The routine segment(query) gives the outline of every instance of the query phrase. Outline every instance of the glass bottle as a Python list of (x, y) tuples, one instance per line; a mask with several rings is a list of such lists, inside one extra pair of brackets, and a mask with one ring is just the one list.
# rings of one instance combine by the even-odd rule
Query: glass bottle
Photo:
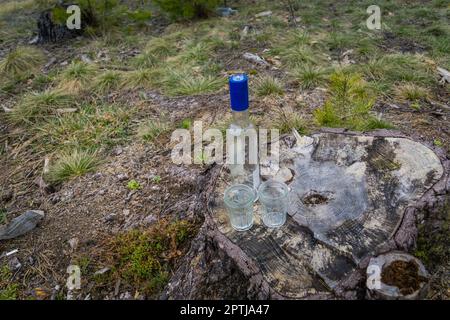
[(233, 184), (244, 184), (249, 186), (256, 191), (259, 186), (260, 180), (258, 154), (258, 137), (257, 132), (250, 120), (248, 110), (249, 106), (248, 87), (248, 77), (244, 74), (237, 74), (231, 76), (229, 80), (230, 92), (230, 98), (232, 114), (232, 121), (227, 131), (227, 160)]

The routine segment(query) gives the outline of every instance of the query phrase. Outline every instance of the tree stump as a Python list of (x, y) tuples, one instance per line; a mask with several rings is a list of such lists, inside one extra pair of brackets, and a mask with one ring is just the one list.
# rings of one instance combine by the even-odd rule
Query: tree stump
[(163, 298), (269, 298), (292, 299), (315, 298), (356, 298), (364, 296), (365, 284), (365, 269), (371, 257), (393, 250), (408, 250), (414, 246), (417, 234), (416, 223), (416, 213), (425, 206), (432, 206), (449, 187), (448, 175), (450, 163), (422, 144), (385, 130), (375, 132), (370, 135), (339, 130), (333, 130), (312, 135), (310, 138), (297, 139), (290, 135), (280, 141), (280, 167), (290, 169), (294, 177), (289, 183), (290, 190), (290, 204), (287, 222), (281, 228), (269, 229), (262, 224), (257, 202), (255, 206), (255, 223), (249, 231), (237, 232), (231, 228), (223, 201), (223, 191), (228, 185), (229, 178), (226, 168), (216, 166), (210, 169), (203, 182), (203, 191), (196, 200), (208, 204), (206, 209), (200, 203), (197, 209), (205, 214), (205, 222), (190, 251), (170, 282), (164, 294)]

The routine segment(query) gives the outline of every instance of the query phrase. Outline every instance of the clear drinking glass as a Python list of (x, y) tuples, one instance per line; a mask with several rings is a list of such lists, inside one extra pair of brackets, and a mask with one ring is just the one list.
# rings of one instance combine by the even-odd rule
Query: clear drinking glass
[(285, 223), (288, 205), (288, 198), (289, 190), (286, 184), (278, 181), (272, 180), (268, 180), (260, 185), (258, 192), (259, 199), (262, 205), (262, 219), (264, 224), (268, 227), (272, 228), (281, 226)]
[(226, 189), (224, 195), (224, 200), (229, 216), (231, 225), (235, 230), (240, 231), (244, 231), (248, 230), (252, 227), (253, 223), (253, 205), (256, 198), (256, 194), (253, 188), (243, 184), (235, 184)]

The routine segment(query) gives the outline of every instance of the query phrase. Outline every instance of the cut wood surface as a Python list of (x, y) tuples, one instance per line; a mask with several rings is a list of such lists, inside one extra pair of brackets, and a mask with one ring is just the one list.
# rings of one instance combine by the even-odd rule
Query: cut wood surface
[(395, 246), (395, 236), (404, 218), (406, 208), (413, 205), (442, 177), (444, 169), (438, 156), (431, 150), (420, 143), (401, 137), (370, 136), (335, 133), (319, 133), (299, 143), (294, 139), (285, 139), (281, 144), (280, 168), (287, 167), (294, 173), (291, 183), (289, 216), (285, 225), (277, 229), (267, 229), (260, 220), (259, 205), (255, 205), (255, 224), (249, 232), (237, 232), (231, 228), (222, 199), (224, 191), (230, 180), (226, 169), (222, 169), (213, 193), (209, 214), (220, 233), (240, 250), (237, 259), (242, 259), (255, 265), (270, 289), (284, 298), (304, 298), (316, 295), (326, 295), (333, 291), (338, 291), (348, 285), (358, 268), (371, 256)]

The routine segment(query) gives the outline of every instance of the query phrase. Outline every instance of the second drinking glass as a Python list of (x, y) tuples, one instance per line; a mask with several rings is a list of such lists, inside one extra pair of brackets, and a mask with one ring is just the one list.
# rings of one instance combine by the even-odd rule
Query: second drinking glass
[(288, 206), (288, 198), (289, 190), (286, 184), (278, 181), (273, 180), (269, 180), (261, 184), (258, 190), (259, 199), (262, 205), (262, 214), (261, 214), (263, 222), (266, 226), (272, 228), (281, 226), (285, 223)]

